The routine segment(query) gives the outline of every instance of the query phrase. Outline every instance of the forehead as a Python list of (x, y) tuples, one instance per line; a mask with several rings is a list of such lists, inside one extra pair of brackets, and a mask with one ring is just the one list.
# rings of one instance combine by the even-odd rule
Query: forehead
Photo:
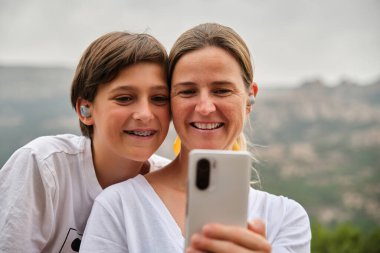
[(140, 75), (142, 74), (151, 75), (158, 75), (161, 79), (161, 77), (165, 77), (164, 74), (164, 67), (161, 65), (157, 63), (149, 62), (139, 62), (141, 63), (132, 64), (125, 67), (120, 70), (115, 78), (115, 79), (126, 78), (143, 78), (145, 77)]
[(226, 79), (232, 79), (229, 81), (243, 81), (242, 78), (241, 69), (235, 58), (226, 50), (218, 47), (210, 46), (190, 52), (182, 56), (178, 61), (174, 69), (172, 77), (172, 84), (174, 85), (178, 82), (184, 82), (189, 81), (186, 79), (201, 79), (204, 81), (223, 81)]
[(237, 63), (236, 59), (225, 49), (219, 47), (213, 46), (207, 46), (202, 48), (191, 51), (185, 54), (181, 57), (179, 59), (176, 65), (177, 68), (178, 64), (189, 63), (209, 63), (213, 61), (222, 59), (225, 61), (229, 62), (230, 64)]
[(109, 91), (123, 87), (124, 89), (128, 88), (143, 89), (148, 89), (160, 87), (162, 88), (166, 88), (168, 87), (164, 68), (160, 64), (152, 63), (138, 63), (126, 67), (121, 70), (113, 80), (99, 87), (99, 91), (102, 90)]

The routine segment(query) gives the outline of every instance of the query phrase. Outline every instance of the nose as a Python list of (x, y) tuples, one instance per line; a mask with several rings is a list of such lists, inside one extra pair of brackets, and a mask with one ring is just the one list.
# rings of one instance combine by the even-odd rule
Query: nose
[(132, 114), (133, 119), (143, 122), (148, 122), (154, 118), (154, 115), (151, 109), (149, 101), (145, 101), (145, 100), (137, 104), (136, 111)]
[(202, 115), (207, 115), (210, 113), (214, 112), (216, 109), (215, 105), (211, 97), (207, 94), (201, 94), (197, 102), (195, 109), (195, 111), (201, 114)]

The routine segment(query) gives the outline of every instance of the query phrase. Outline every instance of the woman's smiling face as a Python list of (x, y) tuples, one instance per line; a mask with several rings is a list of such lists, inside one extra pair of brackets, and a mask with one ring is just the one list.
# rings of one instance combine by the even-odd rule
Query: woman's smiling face
[(234, 142), (242, 131), (246, 115), (251, 108), (247, 105), (248, 93), (245, 87), (240, 66), (233, 56), (223, 49), (216, 47), (209, 46), (183, 55), (178, 61), (174, 69), (172, 78), (171, 102), (173, 121), (174, 125), (178, 134), (182, 141), (182, 149), (191, 150), (196, 148), (203, 149), (231, 149)]

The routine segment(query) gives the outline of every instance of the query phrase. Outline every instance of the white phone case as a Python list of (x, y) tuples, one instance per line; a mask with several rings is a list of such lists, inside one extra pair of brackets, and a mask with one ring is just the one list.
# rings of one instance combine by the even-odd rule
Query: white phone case
[[(193, 233), (199, 232), (205, 224), (212, 222), (247, 227), (247, 217), (249, 186), (251, 171), (251, 159), (249, 153), (245, 151), (207, 150), (191, 150), (189, 157), (189, 164), (188, 191), (186, 213), (185, 250), (187, 247), (190, 239)], [(206, 189), (200, 190), (196, 184), (197, 170), (197, 162), (202, 159), (207, 159), (210, 163), (210, 172), (209, 185)]]

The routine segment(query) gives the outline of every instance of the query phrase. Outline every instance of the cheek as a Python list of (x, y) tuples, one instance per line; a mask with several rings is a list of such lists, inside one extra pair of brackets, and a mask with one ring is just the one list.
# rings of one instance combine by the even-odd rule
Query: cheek
[(181, 114), (182, 116), (186, 107), (186, 102), (182, 101), (182, 104), (181, 102), (174, 99), (171, 102), (171, 112), (173, 121), (174, 121), (179, 118), (180, 118)]
[(168, 128), (170, 123), (170, 115), (169, 106), (167, 106), (165, 107), (159, 108), (159, 109), (156, 114), (159, 121), (160, 121), (161, 125)]
[(172, 120), (174, 127), (178, 134), (185, 121), (185, 114), (186, 114), (183, 108), (183, 107), (178, 104), (179, 105), (176, 105), (172, 106)]
[(225, 114), (228, 119), (233, 122), (236, 127), (242, 127), (244, 120), (245, 122), (246, 114), (246, 106), (241, 103), (239, 102), (241, 101), (236, 101), (238, 102), (230, 103), (228, 105), (221, 107), (221, 109)]
[(96, 123), (99, 124), (106, 124), (109, 122), (117, 122), (117, 119), (120, 118), (121, 113), (119, 111), (103, 106), (105, 107), (100, 107), (102, 106), (98, 107), (93, 111), (93, 115), (92, 115), (95, 120)]
[(178, 113), (180, 111), (176, 110), (178, 111), (174, 110), (176, 111), (172, 111), (172, 121), (174, 125), (175, 128), (177, 129), (179, 126), (182, 120), (180, 116), (182, 115)]
[(130, 110), (125, 110), (125, 108), (114, 108), (116, 109), (111, 109), (106, 112), (104, 112), (107, 117), (108, 120), (114, 122), (124, 121), (128, 116), (131, 113)]

